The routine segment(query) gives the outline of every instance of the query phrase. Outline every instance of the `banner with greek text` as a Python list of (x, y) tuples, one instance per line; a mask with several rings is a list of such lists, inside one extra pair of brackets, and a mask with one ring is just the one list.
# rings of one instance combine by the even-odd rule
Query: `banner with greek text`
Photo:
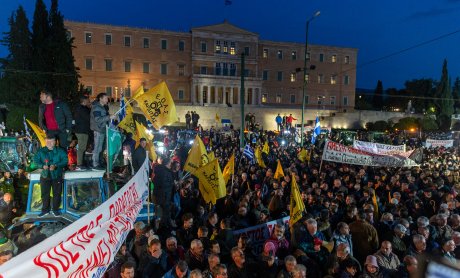
[(270, 237), (274, 228), (275, 224), (279, 223), (283, 223), (288, 228), (290, 216), (288, 216), (283, 218), (247, 228), (234, 231), (233, 232), (234, 239), (236, 240), (243, 234), (250, 238), (252, 243), (253, 250), (256, 254), (260, 254), (262, 251), (264, 242)]
[(354, 148), (350, 147), (331, 141), (327, 141), (324, 148), (323, 155), (322, 159), (326, 161), (338, 162), (339, 163), (359, 165), (372, 166), (395, 167), (408, 167), (417, 166), (419, 165), (412, 160), (404, 156), (392, 155), (383, 155), (375, 154), (367, 152)]
[(390, 145), (364, 141), (354, 140), (353, 145), (354, 148), (364, 151), (376, 154), (389, 155), (398, 154), (402, 153), (406, 151), (406, 146), (404, 145)]
[(453, 144), (454, 140), (443, 140), (427, 139), (425, 143), (425, 147), (430, 148), (441, 147), (450, 148), (448, 147), (453, 147)]
[(75, 278), (86, 277), (102, 277), (124, 241), (129, 231), (133, 229), (133, 224), (137, 217), (144, 201), (148, 194), (148, 158), (133, 178), (108, 200), (92, 211), (67, 227), (4, 264), (0, 268), (0, 278), (19, 277), (71, 277)]

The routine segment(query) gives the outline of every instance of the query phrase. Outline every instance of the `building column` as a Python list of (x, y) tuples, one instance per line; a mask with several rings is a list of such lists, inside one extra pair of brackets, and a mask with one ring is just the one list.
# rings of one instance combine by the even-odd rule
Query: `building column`
[(196, 102), (196, 85), (192, 83), (191, 90), (191, 95), (190, 97), (191, 103), (193, 106)]
[(214, 87), (216, 88), (215, 91), (215, 97), (214, 102), (217, 106), (219, 103), (219, 90), (222, 88), (219, 86)]
[(206, 90), (207, 98), (207, 103), (208, 105), (211, 104), (211, 87), (209, 86), (207, 86), (207, 92)]
[(202, 85), (198, 85), (198, 96), (199, 98), (198, 103), (201, 105), (199, 106), (203, 106), (203, 87)]
[(240, 88), (236, 88), (238, 87), (234, 88), (235, 89), (236, 89), (237, 98), (236, 99), (236, 103), (234, 104), (240, 104)]
[(251, 100), (252, 105), (256, 105), (257, 104), (256, 101), (256, 97), (255, 88), (251, 88), (252, 92), (252, 102)]
[(233, 101), (233, 87), (230, 87), (229, 96), (229, 102), (232, 106), (234, 104)]

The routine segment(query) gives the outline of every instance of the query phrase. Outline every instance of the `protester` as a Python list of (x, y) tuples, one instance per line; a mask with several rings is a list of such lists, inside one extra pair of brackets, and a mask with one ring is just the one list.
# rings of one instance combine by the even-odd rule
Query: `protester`
[(147, 149), (146, 151), (147, 140), (144, 138), (140, 138), (139, 142), (139, 146), (136, 148), (132, 154), (132, 165), (135, 172), (137, 172), (143, 164), (147, 155), (146, 153)]
[(77, 168), (81, 168), (85, 166), (84, 159), (85, 153), (87, 148), (89, 137), (91, 131), (90, 124), (90, 118), (91, 110), (89, 97), (85, 96), (80, 97), (80, 101), (79, 105), (75, 109), (74, 116), (75, 122), (73, 130), (76, 136), (78, 141), (77, 158)]

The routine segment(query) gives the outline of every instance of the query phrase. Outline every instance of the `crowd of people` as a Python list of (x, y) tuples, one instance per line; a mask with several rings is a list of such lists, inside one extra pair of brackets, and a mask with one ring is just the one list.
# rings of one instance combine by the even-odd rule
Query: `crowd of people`
[[(290, 277), (408, 277), (423, 269), (422, 265), (431, 260), (441, 259), (447, 264), (458, 266), (460, 257), (460, 154), (457, 148), (423, 149), (423, 161), (418, 167), (406, 168), (371, 167), (333, 163), (321, 160), (324, 135), (317, 138), (315, 146), (308, 144), (309, 160), (300, 159), (298, 155), (301, 149), (296, 143), (280, 144), (280, 133), (269, 131), (247, 134), (246, 142), (255, 147), (268, 143), (269, 151), (262, 154), (263, 163), (255, 163), (245, 157), (239, 145), (238, 131), (223, 132), (206, 130), (199, 133), (208, 151), (213, 151), (222, 170), (233, 153), (236, 157), (235, 174), (226, 185), (227, 194), (213, 205), (203, 201), (197, 178), (183, 172), (191, 137), (182, 140), (178, 132), (169, 131), (167, 149), (152, 165), (153, 190), (151, 194), (155, 207), (156, 220), (150, 225), (137, 221), (106, 273), (105, 277), (243, 277), (285, 278)], [(15, 212), (14, 199), (21, 200), (21, 195), (10, 191), (16, 189), (22, 176), (4, 173), (0, 181), (0, 190), (3, 194), (0, 204), (0, 222), (7, 226)], [(101, 96), (91, 110), (89, 127), (75, 130), (79, 142), (90, 130), (94, 130), (93, 166), (98, 166), (97, 146), (101, 144), (97, 133), (112, 118), (103, 107), (106, 96)], [(305, 210), (301, 219), (292, 225), (282, 220), (290, 215), (290, 197), (293, 178), (298, 185)], [(0, 265), (30, 245), (16, 246), (5, 234), (0, 232)], [(250, 234), (238, 231), (271, 222), (277, 222), (270, 228), (270, 235), (258, 246)], [(420, 144), (403, 134), (391, 134), (384, 142), (407, 142), (409, 148)], [(278, 159), (282, 165), (284, 176), (275, 178)], [(33, 239), (41, 238), (40, 230), (33, 230)], [(55, 136), (65, 138), (60, 127)], [(87, 107), (83, 98), (81, 106)], [(280, 125), (288, 125), (281, 120)], [(56, 121), (58, 128), (62, 122)]]

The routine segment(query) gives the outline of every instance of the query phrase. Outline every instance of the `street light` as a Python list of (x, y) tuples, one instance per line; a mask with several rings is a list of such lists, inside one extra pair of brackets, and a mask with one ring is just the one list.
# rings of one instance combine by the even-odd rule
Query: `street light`
[(304, 74), (303, 78), (304, 80), (303, 84), (302, 101), (302, 106), (301, 127), (301, 147), (303, 147), (304, 139), (304, 115), (305, 105), (306, 85), (307, 81), (306, 77), (307, 69), (307, 57), (308, 37), (309, 23), (315, 18), (320, 15), (320, 11), (317, 11), (311, 18), (306, 21), (306, 28), (305, 37), (306, 35), (305, 43), (304, 64)]

